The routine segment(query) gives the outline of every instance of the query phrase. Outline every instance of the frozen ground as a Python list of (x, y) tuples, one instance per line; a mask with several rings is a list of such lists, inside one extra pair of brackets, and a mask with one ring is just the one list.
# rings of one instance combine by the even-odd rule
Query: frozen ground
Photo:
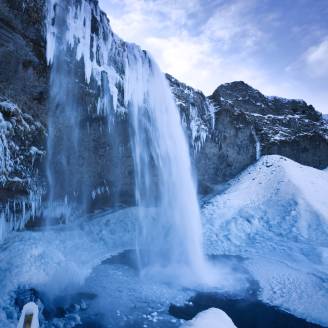
[[(250, 286), (258, 286), (256, 290), (259, 299), (269, 304), (275, 305), (293, 314), (324, 326), (328, 326), (328, 205), (324, 198), (328, 193), (328, 172), (306, 167), (278, 156), (266, 156), (229, 183), (224, 192), (209, 199), (203, 206), (205, 244), (208, 255), (220, 256), (216, 264), (216, 271), (222, 282), (208, 290), (228, 294), (236, 294), (243, 297)], [(168, 314), (169, 303), (181, 304), (204, 287), (184, 288), (176, 284), (163, 283), (158, 277), (140, 276), (137, 270), (136, 261), (125, 257), (126, 251), (135, 248), (135, 230), (136, 210), (132, 208), (112, 213), (104, 213), (70, 225), (50, 227), (45, 231), (28, 231), (12, 233), (0, 246), (0, 327), (16, 327), (18, 318), (14, 303), (17, 288), (36, 288), (45, 303), (52, 304), (54, 314), (60, 312), (56, 307), (68, 306), (70, 310), (63, 315), (51, 314), (46, 327), (180, 327), (183, 323)], [(83, 326), (79, 322), (91, 324)]]
[(245, 260), (243, 264), (259, 284), (261, 289), (259, 296), (263, 301), (280, 307), (296, 315), (311, 321), (328, 326), (328, 176), (327, 172), (304, 166), (280, 156), (265, 156), (235, 179), (230, 182), (229, 186), (223, 193), (212, 198), (203, 206), (203, 217), (205, 228), (205, 235), (206, 247), (208, 254), (225, 254), (242, 256)]
[[(14, 232), (0, 246), (0, 327), (16, 327), (18, 318), (17, 301), (17, 294), (27, 294), (32, 289), (37, 291), (37, 297), (45, 307), (44, 316), (41, 320), (44, 327), (77, 327), (82, 322), (87, 325), (80, 327), (179, 327), (180, 321), (169, 315), (168, 310), (170, 303), (181, 304), (193, 295), (196, 290), (205, 290), (203, 286), (195, 286), (195, 289), (183, 287), (172, 279), (172, 283), (167, 283), (166, 275), (164, 281), (159, 275), (140, 275), (137, 269), (137, 258), (135, 254), (131, 260), (124, 251), (135, 248), (135, 233), (136, 211), (133, 207), (113, 213), (106, 213), (82, 220), (74, 224), (50, 227), (46, 230)], [(225, 277), (214, 289), (220, 292), (228, 292), (243, 293), (248, 287), (248, 279), (242, 272), (235, 272), (230, 264), (217, 262), (216, 271), (219, 277)], [(147, 213), (151, 217), (152, 211)], [(186, 281), (190, 279), (186, 274)]]

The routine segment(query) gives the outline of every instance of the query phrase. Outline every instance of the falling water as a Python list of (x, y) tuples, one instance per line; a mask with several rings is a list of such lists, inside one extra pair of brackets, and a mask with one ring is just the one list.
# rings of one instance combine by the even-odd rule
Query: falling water
[[(137, 237), (137, 248), (142, 272), (159, 274), (171, 277), (182, 272), (185, 280), (187, 275), (197, 280), (205, 278), (207, 267), (202, 248), (202, 233), (199, 207), (192, 173), (187, 142), (181, 126), (179, 115), (167, 82), (154, 60), (136, 45), (125, 43), (112, 32), (109, 23), (94, 1), (90, 0), (75, 1), (49, 0), (47, 27), (47, 50), (48, 60), (52, 65), (53, 80), (51, 86), (57, 108), (50, 120), (49, 146), (50, 144), (49, 167), (50, 187), (55, 198), (57, 190), (62, 190), (58, 195), (67, 199), (67, 195), (79, 193), (84, 184), (77, 184), (71, 166), (75, 167), (79, 152), (78, 136), (79, 128), (79, 113), (74, 89), (67, 89), (62, 97), (62, 87), (68, 85), (72, 86), (76, 77), (73, 72), (65, 70), (61, 59), (68, 50), (75, 53), (76, 61), (83, 60), (85, 69), (85, 79), (88, 83), (93, 80), (100, 86), (102, 91), (99, 96), (97, 113), (105, 113), (110, 121), (113, 112), (122, 112), (127, 115), (134, 167), (135, 187), (135, 196), (139, 211), (139, 227)], [(64, 146), (58, 147), (51, 139), (58, 124), (58, 116), (65, 123), (61, 131)], [(74, 181), (61, 187), (54, 177), (62, 175), (65, 182), (68, 176)], [(67, 150), (65, 142), (71, 146)]]
[(50, 79), (48, 127), (48, 139), (47, 173), (49, 188), (47, 219), (55, 219), (68, 220), (73, 213), (70, 209), (76, 201), (75, 197), (82, 192), (83, 184), (78, 181), (81, 176), (79, 169), (80, 167), (78, 161), (79, 157), (80, 107), (77, 91), (77, 86), (74, 82), (75, 71), (73, 63), (69, 63), (65, 58), (66, 50), (66, 43), (64, 39), (65, 34), (68, 29), (67, 24), (65, 11), (69, 8), (68, 4), (63, 1), (59, 4), (62, 10), (56, 9), (56, 25), (53, 26), (57, 29), (56, 38), (56, 46), (53, 50), (53, 55)]
[[(169, 270), (168, 275), (178, 270), (190, 269), (197, 271), (204, 267), (205, 262), (202, 249), (201, 223), (196, 191), (192, 177), (188, 146), (182, 129), (178, 112), (166, 80), (156, 64), (149, 56), (133, 46), (129, 46), (127, 53), (127, 66), (125, 84), (125, 98), (128, 109), (131, 128), (131, 136), (135, 168), (136, 188), (135, 186), (136, 199), (140, 209), (140, 230), (138, 241), (138, 247), (142, 267), (160, 272)], [(143, 210), (150, 207), (156, 208), (152, 219), (147, 218)]]

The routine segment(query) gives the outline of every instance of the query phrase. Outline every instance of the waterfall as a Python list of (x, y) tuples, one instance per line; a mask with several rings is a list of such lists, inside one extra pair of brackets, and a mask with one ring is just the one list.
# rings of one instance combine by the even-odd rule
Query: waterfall
[[(164, 76), (153, 59), (136, 45), (124, 42), (112, 32), (106, 15), (100, 11), (96, 2), (91, 0), (74, 1), (48, 0), (47, 35), (47, 60), (52, 66), (51, 94), (54, 102), (49, 124), (49, 161), (48, 169), (51, 202), (59, 199), (65, 204), (71, 202), (71, 197), (83, 193), (85, 181), (80, 179), (89, 172), (79, 172), (79, 159), (83, 150), (79, 149), (80, 117), (84, 104), (77, 99), (76, 86), (77, 73), (72, 70), (73, 65), (66, 63), (65, 54), (74, 55), (74, 60), (84, 64), (84, 81), (90, 85), (96, 85), (100, 90), (96, 104), (97, 115), (105, 115), (110, 123), (117, 113), (123, 113), (128, 118), (130, 142), (134, 166), (135, 198), (139, 211), (139, 226), (136, 241), (138, 255), (142, 272), (173, 276), (182, 271), (185, 276), (196, 277), (201, 280), (207, 270), (202, 247), (202, 234), (200, 214), (195, 185), (193, 180), (188, 147), (182, 128), (178, 111), (166, 80)], [(58, 132), (61, 142), (58, 146)], [(58, 124), (62, 129), (57, 132)]]

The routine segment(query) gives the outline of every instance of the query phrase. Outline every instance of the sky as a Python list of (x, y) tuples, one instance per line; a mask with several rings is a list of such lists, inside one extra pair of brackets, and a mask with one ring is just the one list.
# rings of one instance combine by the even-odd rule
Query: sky
[(163, 71), (171, 74), (183, 82), (203, 91), (206, 95), (210, 95), (220, 84), (238, 80), (244, 81), (267, 95), (274, 95), (289, 98), (303, 99), (321, 112), (328, 113), (328, 0), (99, 0), (100, 6), (107, 14), (114, 32), (127, 41), (136, 43), (151, 53)]

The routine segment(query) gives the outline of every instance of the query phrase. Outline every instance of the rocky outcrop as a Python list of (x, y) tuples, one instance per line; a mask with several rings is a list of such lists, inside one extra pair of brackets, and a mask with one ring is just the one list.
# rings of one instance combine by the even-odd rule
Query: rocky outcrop
[(218, 87), (210, 98), (218, 107), (229, 107), (236, 112), (243, 112), (250, 123), (254, 128), (255, 132), (260, 143), (261, 155), (279, 154), (288, 157), (302, 164), (321, 169), (328, 165), (328, 126), (321, 113), (317, 112), (313, 107), (302, 100), (287, 99), (276, 97), (268, 97), (243, 82), (232, 82)]
[(2, 0), (0, 14), (0, 96), (9, 99), (20, 107), (26, 113), (32, 116), (34, 120), (46, 123), (47, 117), (48, 75), (48, 68), (46, 64), (45, 52), (44, 23), (44, 1), (40, 0)]
[(17, 195), (22, 195), (27, 194), (36, 178), (39, 173), (38, 169), (45, 153), (44, 144), (46, 133), (45, 129), (40, 122), (34, 120), (29, 114), (25, 113), (15, 104), (0, 97), (0, 169), (1, 171), (0, 184), (2, 188), (2, 192), (0, 196), (0, 200), (4, 200), (13, 193)]
[[(0, 6), (0, 238), (6, 229), (17, 229), (24, 225), (27, 221), (36, 216), (38, 206), (41, 202), (42, 189), (44, 191), (45, 181), (43, 167), (46, 145), (48, 70), (45, 58), (44, 19), (44, 2), (40, 0), (2, 0)], [(3, 226), (4, 220), (10, 222), (9, 226)]]
[(167, 74), (167, 78), (169, 82), (176, 100), (176, 103), (181, 113), (181, 118), (190, 143), (190, 147), (196, 173), (200, 193), (205, 194), (211, 191), (218, 183), (226, 181), (240, 172), (249, 165), (256, 161), (256, 138), (252, 124), (248, 121), (245, 113), (236, 111), (229, 107), (218, 104), (210, 98), (205, 96), (201, 91), (195, 90)]
[[(185, 124), (186, 131), (190, 141), (194, 140), (193, 135), (197, 136), (196, 140), (201, 140), (191, 147), (201, 193), (205, 193), (211, 190), (215, 184), (229, 180), (253, 162), (262, 155), (279, 154), (290, 158), (302, 164), (324, 169), (328, 164), (328, 125), (322, 114), (302, 100), (292, 100), (276, 97), (268, 97), (241, 81), (229, 83), (219, 86), (210, 97), (205, 97), (201, 91), (195, 90), (167, 74), (167, 77), (182, 115), (182, 120)], [(195, 134), (192, 129), (195, 125), (201, 133)], [(196, 107), (197, 115), (193, 114)]]
[(40, 0), (3, 0), (1, 4), (0, 17), (0, 114), (3, 122), (2, 135), (2, 146), (6, 155), (2, 158), (7, 164), (1, 168), (2, 192), (0, 198), (4, 198), (10, 193), (27, 194), (31, 188), (32, 181), (36, 178), (37, 172), (42, 174), (42, 160), (39, 160), (40, 155), (44, 154), (46, 141), (47, 109), (48, 79), (48, 70), (45, 58), (44, 19), (44, 1)]

